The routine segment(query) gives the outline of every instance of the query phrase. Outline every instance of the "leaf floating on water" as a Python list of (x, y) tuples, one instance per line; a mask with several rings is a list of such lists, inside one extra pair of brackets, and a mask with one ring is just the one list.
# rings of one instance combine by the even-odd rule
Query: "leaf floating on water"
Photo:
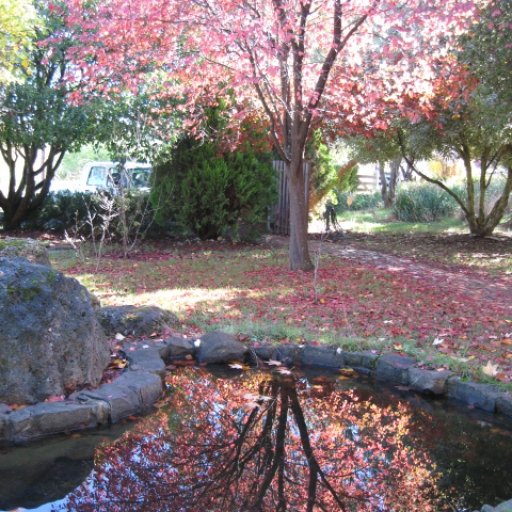
[(249, 370), (250, 368), (250, 366), (241, 363), (233, 362), (228, 365), (230, 368), (240, 370)]

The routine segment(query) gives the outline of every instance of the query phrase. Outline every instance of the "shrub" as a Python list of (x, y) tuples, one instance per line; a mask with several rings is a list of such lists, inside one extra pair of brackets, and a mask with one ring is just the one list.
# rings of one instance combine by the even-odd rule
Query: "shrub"
[(439, 187), (434, 185), (424, 183), (405, 186), (400, 188), (397, 194), (393, 211), (396, 218), (401, 221), (408, 222), (433, 222), (453, 216), (457, 209), (457, 205), (453, 198)]
[(82, 192), (60, 191), (48, 195), (39, 211), (31, 217), (22, 227), (42, 229), (49, 231), (62, 232), (75, 226), (79, 223), (86, 221), (89, 212), (97, 212), (100, 203), (98, 195), (90, 192)]
[[(91, 229), (100, 229), (103, 221), (104, 209), (104, 201), (99, 193), (60, 191), (51, 194), (46, 198), (40, 210), (25, 223), (24, 227), (29, 228), (43, 229), (49, 231), (61, 232), (73, 230), (77, 230), (79, 234), (87, 238), (91, 235)], [(109, 229), (109, 237), (116, 239), (120, 239), (124, 237), (134, 238), (136, 233), (147, 232), (152, 226), (155, 213), (150, 201), (148, 192), (130, 191), (125, 194), (113, 197), (113, 212), (114, 216), (111, 221)]]
[(256, 154), (248, 144), (234, 152), (222, 152), (217, 144), (210, 142), (202, 142), (189, 138), (183, 138), (171, 152), (170, 156), (155, 166), (155, 178), (151, 195), (154, 205), (159, 204), (155, 220), (162, 226), (167, 226), (170, 222), (177, 221), (204, 239), (226, 236), (236, 237), (243, 224), (257, 224), (266, 220), (268, 208), (274, 199), (276, 191), (275, 175), (270, 156), (265, 154)]

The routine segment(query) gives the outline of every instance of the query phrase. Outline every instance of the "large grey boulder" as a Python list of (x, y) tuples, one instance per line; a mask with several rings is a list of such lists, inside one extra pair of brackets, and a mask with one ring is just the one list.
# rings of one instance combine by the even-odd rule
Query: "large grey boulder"
[(119, 333), (125, 336), (131, 335), (136, 336), (148, 336), (156, 332), (160, 333), (167, 327), (177, 324), (178, 320), (176, 316), (170, 312), (154, 306), (143, 306), (139, 307), (132, 305), (124, 305), (122, 306), (110, 306), (104, 307), (98, 310), (98, 317), (107, 335), (112, 336)]
[(78, 281), (46, 266), (31, 263), (23, 258), (0, 258), (0, 369), (0, 402), (29, 404), (44, 400), (51, 396), (62, 395), (87, 385), (94, 386), (99, 384), (104, 370), (110, 359), (110, 351), (103, 332), (96, 317), (90, 294)]
[(16, 257), (22, 257), (33, 263), (35, 263), (50, 266), (50, 262), (47, 247), (37, 240), (29, 239), (7, 237), (7, 238), (0, 240), (0, 257), (7, 257), (11, 258)]

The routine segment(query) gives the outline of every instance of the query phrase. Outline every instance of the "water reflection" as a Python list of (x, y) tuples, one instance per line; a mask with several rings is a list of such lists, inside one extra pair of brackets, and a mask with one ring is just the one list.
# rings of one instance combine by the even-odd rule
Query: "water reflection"
[(66, 509), (85, 511), (333, 511), (436, 511), (446, 509), (438, 488), (439, 474), (427, 451), (418, 442), (411, 444), (413, 421), (410, 407), (403, 403), (384, 407), (362, 399), (352, 390), (335, 390), (333, 381), (325, 378), (307, 380), (279, 374), (245, 374), (242, 387), (238, 380), (216, 379), (203, 371), (191, 370), (167, 376), (173, 392), (158, 413), (140, 422), (137, 429), (98, 451), (94, 469), (90, 476), (67, 500)]

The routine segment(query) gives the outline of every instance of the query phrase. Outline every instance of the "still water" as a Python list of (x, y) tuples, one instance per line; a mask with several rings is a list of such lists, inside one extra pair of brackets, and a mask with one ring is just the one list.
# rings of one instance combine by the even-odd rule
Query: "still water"
[(234, 375), (215, 374), (202, 369), (189, 368), (167, 375), (168, 393), (153, 415), (109, 430), (54, 439), (24, 447), (0, 451), (0, 510), (76, 511), (93, 512), (140, 511), (242, 512), (249, 511), (467, 511), (481, 508), (483, 503), (493, 504), (512, 498), (512, 430), (489, 416), (438, 401), (428, 401), (404, 390), (378, 390), (369, 383), (341, 374), (295, 374), (248, 371)]

